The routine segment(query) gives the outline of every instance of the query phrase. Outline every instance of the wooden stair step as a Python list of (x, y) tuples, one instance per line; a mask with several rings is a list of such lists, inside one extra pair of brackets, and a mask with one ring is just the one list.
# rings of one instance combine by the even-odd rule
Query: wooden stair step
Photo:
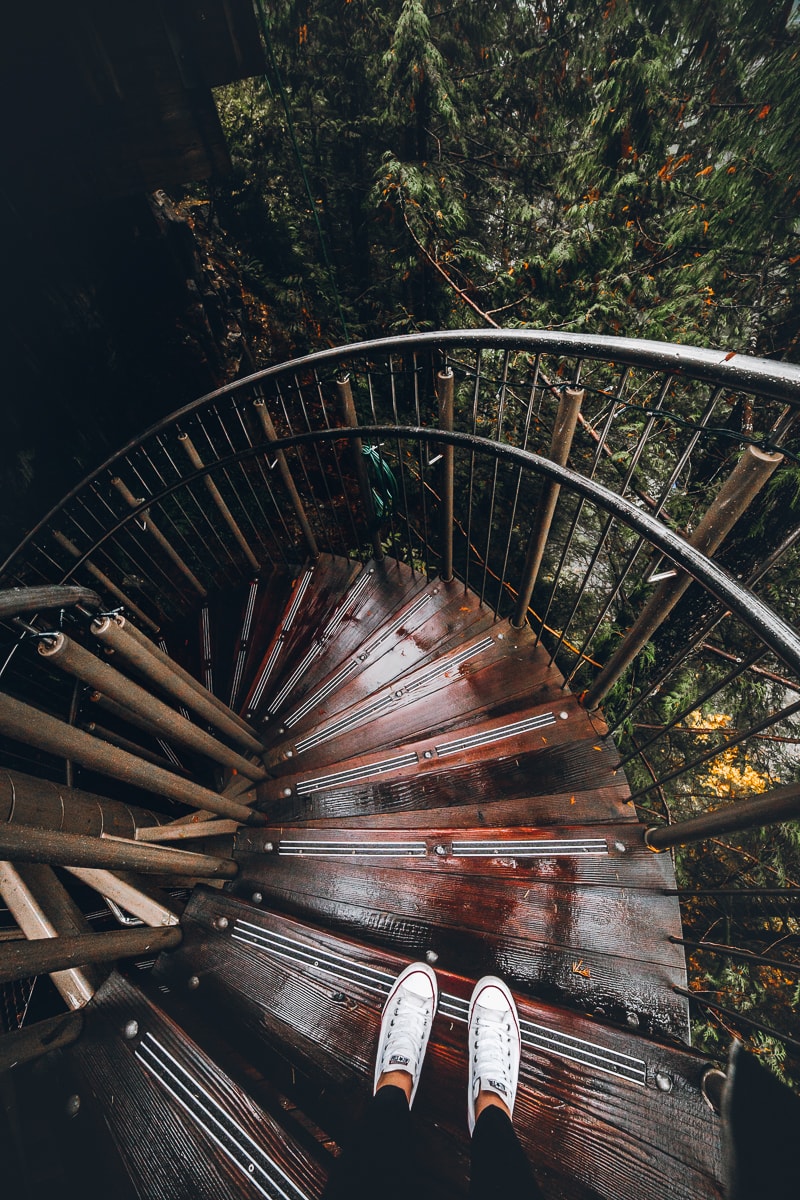
[[(363, 865), (369, 869), (386, 862), (409, 871), (432, 871), (502, 879), (517, 878), (533, 884), (583, 884), (663, 891), (673, 888), (673, 874), (666, 856), (653, 854), (644, 844), (642, 827), (638, 824), (576, 824), (544, 827), (456, 827), (430, 822), (428, 813), (422, 813), (414, 832), (393, 828), (387, 821), (382, 828), (341, 827), (334, 824), (277, 826), (239, 829), (236, 842), (237, 855), (264, 855), (266, 871), (269, 859), (319, 859)], [(678, 901), (673, 895), (664, 907), (673, 910), (673, 929), (662, 928), (663, 935), (680, 932)]]
[(494, 623), (494, 615), (456, 581), (447, 583), (437, 580), (430, 583), (406, 604), (392, 612), (371, 637), (366, 639), (346, 658), (319, 680), (305, 679), (302, 699), (281, 718), (278, 734), (283, 734), (290, 729), (294, 739), (319, 723), (364, 700), (395, 678), (431, 661), (462, 642), (467, 637), (487, 631)]
[(110, 1134), (117, 1166), (113, 1194), (158, 1200), (195, 1200), (200, 1196), (223, 1200), (247, 1200), (279, 1195), (288, 1200), (314, 1200), (323, 1190), (330, 1158), (310, 1137), (303, 1138), (294, 1126), (289, 1132), (275, 1116), (256, 1104), (243, 1088), (222, 1073), (218, 1065), (139, 988), (115, 972), (109, 977), (85, 1012), (85, 1029), (78, 1042), (64, 1051), (85, 1132), (91, 1130), (80, 1177), (88, 1181), (88, 1196), (110, 1195), (111, 1189), (94, 1191), (91, 1177), (100, 1142)]
[(658, 890), (629, 886), (623, 873), (624, 853), (618, 857), (621, 882), (598, 885), (580, 879), (574, 856), (527, 863), (522, 867), (474, 871), (470, 860), (412, 870), (409, 858), (285, 856), (264, 850), (271, 842), (259, 829), (257, 838), (241, 831), (233, 854), (241, 868), (230, 889), (240, 898), (260, 894), (271, 907), (416, 957), (434, 951), (442, 965), (457, 972), (498, 973), (522, 991), (601, 1014), (609, 1020), (631, 1023), (648, 1033), (688, 1040), (688, 1001), (672, 989), (687, 987), (683, 948), (668, 941), (668, 934), (681, 935), (678, 901)]
[(264, 761), (275, 771), (292, 765), (292, 758), (314, 766), (408, 741), (431, 728), (441, 732), (475, 721), (479, 717), (485, 720), (550, 700), (558, 706), (562, 695), (563, 678), (556, 667), (548, 665), (546, 651), (536, 644), (530, 629), (513, 630), (507, 622), (501, 622), (427, 663), (386, 682), (369, 696), (319, 724), (299, 738), (293, 732), (291, 739), (269, 749)]
[[(573, 696), (561, 692), (554, 699), (548, 691), (546, 700), (526, 706), (521, 704), (513, 713), (492, 719), (479, 720), (440, 731), (437, 718), (431, 712), (428, 734), (403, 742), (399, 740), (372, 752), (327, 762), (316, 767), (309, 765), (307, 754), (283, 760), (283, 773), (258, 785), (258, 806), (263, 810), (273, 801), (290, 794), (307, 795), (379, 778), (420, 778), (433, 768), (503, 758), (585, 738), (598, 745), (597, 719), (590, 717)], [(336, 748), (352, 748), (352, 738), (336, 738)], [(442, 697), (435, 706), (436, 714), (446, 711)], [(280, 768), (271, 763), (270, 769), (275, 776)]]
[(270, 786), (268, 796), (262, 787), (260, 807), (275, 822), (364, 820), (370, 818), (379, 823), (389, 816), (395, 824), (415, 828), (420, 811), (431, 810), (446, 813), (440, 824), (478, 826), (491, 819), (495, 824), (557, 824), (569, 821), (637, 821), (635, 808), (627, 802), (630, 792), (623, 772), (615, 770), (619, 759), (614, 747), (603, 741), (584, 737), (482, 761), (441, 764), (424, 762), (426, 769), (408, 778), (397, 775), (387, 778), (376, 777), (299, 793), (284, 779), (278, 787)]
[(291, 718), (293, 710), (330, 676), (338, 674), (342, 664), (354, 656), (363, 653), (361, 649), (398, 610), (412, 604), (428, 587), (425, 577), (392, 557), (381, 561), (369, 560), (340, 598), (328, 619), (319, 629), (304, 656), (291, 664), (270, 691), (269, 699), (261, 706), (259, 718), (272, 724), (282, 719), (281, 712)]
[(269, 631), (269, 640), (257, 646), (259, 658), (258, 666), (249, 680), (246, 698), (241, 711), (245, 716), (256, 716), (271, 694), (287, 667), (303, 655), (312, 642), (319, 627), (327, 621), (334, 611), (342, 593), (346, 591), (361, 569), (361, 565), (350, 560), (325, 554), (312, 564), (307, 564), (294, 579), (289, 597), (280, 618)]
[[(649, 1040), (628, 1029), (616, 1029), (538, 999), (517, 995), (524, 1040), (515, 1125), (547, 1200), (709, 1200), (720, 1197), (719, 1121), (702, 1097), (699, 1084), (709, 1063), (694, 1052)], [(238, 1036), (249, 1056), (333, 1135), (343, 1140), (370, 1093), (381, 1011), (392, 982), (409, 958), (246, 904), (225, 893), (199, 887), (186, 910), (184, 944), (156, 964), (157, 977), (210, 1019), (223, 1011), (231, 1037)], [(469, 1147), (466, 1126), (466, 1012), (476, 974), (456, 975), (436, 965), (442, 995), (414, 1108), (434, 1176), (465, 1189)], [(187, 991), (187, 978), (197, 976), (200, 986)]]

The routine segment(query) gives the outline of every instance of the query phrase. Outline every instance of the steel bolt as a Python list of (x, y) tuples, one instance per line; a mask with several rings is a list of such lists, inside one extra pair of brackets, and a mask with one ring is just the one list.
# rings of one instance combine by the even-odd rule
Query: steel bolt
[(428, 750), (424, 751), (423, 756), (426, 759), (430, 759), (433, 757), (433, 753), (431, 750)]
[(222, 915), (216, 918), (213, 923), (215, 929), (222, 931), (228, 928), (229, 924), (229, 919)]
[(191, 975), (187, 980), (187, 986), (190, 990), (194, 990), (198, 988), (200, 984), (200, 978), (196, 975)]
[(434, 853), (439, 856), (446, 856), (448, 852), (446, 846), (442, 844), (438, 844), (434, 846)]
[(123, 1035), (128, 1041), (136, 1037), (139, 1031), (138, 1021), (131, 1019), (125, 1025), (123, 1031)]
[(263, 894), (257, 891), (251, 894), (251, 899), (254, 904), (260, 904), (263, 900)]
[(672, 1091), (673, 1086), (673, 1081), (670, 1076), (659, 1071), (655, 1076), (657, 1088), (663, 1092), (667, 1093)]
[(426, 961), (429, 965), (433, 965), (437, 962), (439, 957), (438, 953), (431, 949), (426, 951), (425, 956)]
[(616, 850), (621, 853), (623, 853), (626, 851), (626, 847), (624, 843), (620, 841), (615, 841), (614, 845)]
[(561, 719), (565, 720), (569, 718), (569, 713), (566, 711), (561, 711), (559, 714), (560, 719)]
[(81, 1103), (80, 1095), (74, 1094), (68, 1097), (65, 1108), (66, 1115), (70, 1118), (74, 1118), (78, 1114)]
[(285, 797), (290, 797), (292, 794), (292, 789), (288, 787), (284, 789), (283, 790), (282, 795)]
[(270, 852), (274, 850), (274, 844), (270, 841), (266, 841), (264, 844), (264, 852)]

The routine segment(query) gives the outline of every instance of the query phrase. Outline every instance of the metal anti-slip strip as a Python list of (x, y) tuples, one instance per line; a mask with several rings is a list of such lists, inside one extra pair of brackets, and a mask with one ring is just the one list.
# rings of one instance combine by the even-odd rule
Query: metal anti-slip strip
[(488, 731), (443, 743), (435, 747), (437, 755), (441, 757), (492, 744), (498, 741), (517, 736), (523, 733), (546, 727), (556, 723), (555, 714), (549, 712)]
[(321, 641), (325, 641), (333, 635), (342, 623), (348, 611), (359, 599), (371, 580), (373, 571), (363, 571), (342, 604), (334, 614), (323, 630), (321, 636)]
[(321, 703), (336, 690), (340, 685), (358, 666), (357, 660), (353, 660), (341, 668), (326, 684), (310, 697), (288, 717), (284, 719), (283, 723), (286, 728), (290, 728), (304, 717), (317, 705)]
[(245, 612), (240, 640), (243, 644), (248, 640), (251, 630), (256, 598), (259, 585), (257, 580), (251, 583)]
[(409, 841), (405, 842), (385, 841), (342, 842), (307, 839), (282, 839), (278, 842), (277, 851), (279, 855), (293, 856), (333, 856), (346, 857), (369, 856), (394, 857), (424, 857), (428, 854), (425, 841)]
[(323, 644), (317, 640), (309, 649), (287, 682), (278, 694), (270, 703), (267, 711), (271, 714), (277, 711), (288, 696), (307, 668), (316, 657), (322, 652)]
[(275, 1200), (276, 1196), (284, 1200), (306, 1200), (306, 1194), (300, 1188), (247, 1132), (241, 1128), (225, 1109), (200, 1083), (152, 1034), (146, 1033), (135, 1052), (135, 1056), (145, 1068), (213, 1141), (263, 1196)]
[(286, 632), (290, 627), (296, 615), (306, 591), (310, 584), (313, 572), (311, 568), (305, 575), (299, 585), (296, 592), (284, 623), (282, 632)]
[(308, 780), (301, 780), (297, 785), (297, 794), (301, 795), (365, 779), (407, 766), (416, 765), (419, 760), (418, 756), (414, 751), (372, 764), (368, 764), (362, 767), (318, 777)]
[(265, 689), (267, 682), (276, 662), (281, 650), (283, 642), (283, 634), (281, 634), (275, 643), (256, 686), (252, 699), (248, 707), (251, 711), (257, 707)]
[(426, 593), (413, 603), (409, 609), (397, 616), (394, 620), (384, 627), (381, 633), (369, 647), (370, 653), (406, 623), (431, 599), (431, 593)]
[(451, 844), (453, 855), (459, 857), (544, 857), (582, 855), (608, 855), (608, 845), (604, 839), (590, 839), (532, 839), (494, 843), (486, 841), (453, 840)]
[[(379, 995), (388, 995), (396, 977), (389, 973), (361, 964), (355, 964), (331, 952), (318, 949), (271, 931), (267, 932), (250, 922), (235, 919), (233, 937), (246, 945), (291, 962), (305, 963), (330, 973), (338, 980), (347, 980)], [(523, 1045), (641, 1085), (646, 1083), (646, 1063), (634, 1057), (558, 1031), (522, 1018), (520, 1024)], [(443, 991), (440, 995), (438, 1012), (442, 1015), (466, 1023), (468, 1016), (468, 1001)]]
[(393, 705), (393, 698), (390, 694), (382, 697), (363, 708), (326, 726), (321, 727), (317, 732), (297, 742), (295, 748), (298, 754), (325, 742), (341, 734), (359, 726), (369, 719), (374, 717)]

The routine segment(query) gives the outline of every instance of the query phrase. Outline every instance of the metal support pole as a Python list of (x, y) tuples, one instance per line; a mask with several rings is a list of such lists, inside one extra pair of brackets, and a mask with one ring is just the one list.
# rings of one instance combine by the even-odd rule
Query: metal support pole
[(0, 829), (0, 857), (11, 862), (33, 863), (136, 871), (148, 874), (228, 879), (236, 877), (239, 868), (233, 860), (156, 845), (150, 845), (126, 839), (89, 837), (19, 826), (5, 826)]
[[(214, 503), (247, 559), (250, 566), (257, 573), (260, 569), (260, 563), (247, 542), (241, 529), (220, 492), (215, 482), (210, 475), (205, 475), (203, 481)], [(205, 466), (188, 433), (184, 432), (178, 434), (178, 440), (183, 447), (193, 467), (197, 470), (202, 470)]]
[[(522, 628), (527, 618), (527, 614), (545, 550), (560, 490), (560, 484), (547, 481), (544, 485), (529, 538), (525, 564), (519, 589), (517, 603), (511, 624), (516, 628)], [(581, 405), (585, 394), (583, 389), (567, 388), (561, 393), (553, 430), (549, 458), (563, 467), (567, 464)]]
[(0, 770), (0, 825), (11, 823), (37, 826), (65, 832), (99, 836), (103, 833), (124, 837), (134, 837), (137, 829), (155, 827), (169, 819), (147, 810), (78, 789), (10, 770)]
[[(444, 582), (450, 582), (453, 578), (453, 532), (454, 510), (454, 446), (445, 444), (442, 449), (441, 526), (441, 536), (442, 556), (441, 577)], [(449, 367), (437, 374), (437, 386), (439, 406), (439, 426), (443, 431), (452, 432), (454, 424), (454, 374)]]
[(672, 943), (692, 949), (698, 949), (723, 956), (768, 967), (784, 970), (790, 973), (800, 972), (800, 962), (791, 962), (761, 955), (757, 953), (726, 945), (702, 940), (698, 941), (674, 936), (670, 936), (668, 940)]
[[(381, 545), (371, 486), (369, 480), (363, 454), (363, 443), (361, 438), (353, 438), (351, 442), (353, 463), (374, 555), (376, 561), (383, 561), (384, 553)], [(358, 421), (349, 376), (345, 376), (337, 381), (336, 385), (341, 407), (344, 424), (350, 428), (358, 428)]]
[(262, 825), (266, 823), (265, 817), (208, 789), (100, 741), (82, 730), (71, 727), (55, 718), (4, 694), (0, 699), (0, 731), (15, 740), (60, 757), (69, 757), (83, 766), (193, 807), (201, 808), (246, 824)]
[(644, 842), (651, 850), (659, 852), (678, 845), (682, 845), (727, 833), (754, 827), (760, 827), (797, 819), (800, 815), (800, 783), (793, 783), (745, 800), (738, 800), (731, 804), (688, 820), (665, 826), (648, 828), (644, 833)]
[[(155, 632), (159, 629), (158, 625), (141, 610), (138, 606), (99, 569), (90, 560), (86, 559), (83, 564), (84, 569), (95, 578), (107, 593), (115, 597), (127, 610), (136, 615), (139, 620)], [(52, 535), (57, 544), (74, 558), (81, 558), (81, 553), (76, 545), (62, 533), (57, 530), (53, 530)]]
[(69, 968), (95, 964), (113, 962), (120, 958), (154, 954), (176, 947), (182, 941), (182, 932), (178, 926), (155, 928), (146, 927), (72, 936), (33, 940), (18, 939), (5, 945), (0, 956), (0, 984)]
[(16, 1066), (30, 1062), (50, 1052), (73, 1044), (81, 1035), (84, 1024), (84, 1015), (78, 1011), (59, 1015), (10, 1032), (0, 1036), (0, 1074)]
[[(715, 499), (688, 540), (689, 544), (710, 558), (784, 458), (780, 453), (768, 454), (749, 444)], [(621, 644), (588, 690), (584, 702), (588, 710), (596, 709), (607, 693), (665, 620), (693, 581), (690, 575), (678, 571), (675, 575), (659, 584), (627, 633)]]
[(124, 877), (104, 869), (66, 867), (69, 873), (102, 896), (106, 900), (118, 905), (151, 927), (179, 924), (179, 916), (173, 910), (177, 902), (154, 886), (150, 886), (135, 876)]
[[(303, 503), (293, 479), (284, 451), (279, 449), (275, 454), (278, 469), (292, 507), (301, 528), (310, 557), (315, 560), (319, 557), (319, 551), (314, 533), (308, 520)], [(261, 397), (252, 402), (266, 438), (271, 443), (279, 439), (265, 402)]]
[[(146, 526), (147, 530), (165, 553), (193, 587), (205, 599), (207, 591), (160, 530), (151, 516), (149, 508), (145, 508), (141, 511), (140, 515)], [(141, 501), (136, 498), (124, 482), (118, 476), (112, 479), (112, 484), (131, 508), (139, 508)]]
[(38, 653), (51, 663), (132, 710), (140, 712), (158, 729), (160, 736), (177, 742), (223, 765), (231, 767), (256, 782), (267, 778), (264, 768), (255, 764), (199, 728), (144, 689), (62, 633), (58, 633), (51, 638), (39, 640)]
[(123, 617), (95, 619), (91, 625), (91, 633), (117, 654), (119, 658), (203, 720), (250, 753), (260, 754), (264, 748), (247, 724), (192, 676)]

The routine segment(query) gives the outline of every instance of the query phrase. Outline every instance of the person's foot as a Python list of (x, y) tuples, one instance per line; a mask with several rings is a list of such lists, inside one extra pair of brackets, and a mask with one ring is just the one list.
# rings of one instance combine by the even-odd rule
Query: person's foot
[(396, 979), (384, 1008), (376, 1061), (374, 1091), (388, 1084), (403, 1087), (411, 1106), (414, 1099), (438, 1001), (438, 987), (434, 971), (425, 963), (414, 963), (407, 967)]
[(506, 984), (496, 977), (484, 976), (476, 985), (470, 1001), (468, 1025), (469, 1066), (468, 1089), (468, 1121), (470, 1136), (474, 1130), (476, 1120), (483, 1108), (493, 1103), (512, 1117), (518, 1080), (521, 1046), (519, 1019), (515, 1003)]

